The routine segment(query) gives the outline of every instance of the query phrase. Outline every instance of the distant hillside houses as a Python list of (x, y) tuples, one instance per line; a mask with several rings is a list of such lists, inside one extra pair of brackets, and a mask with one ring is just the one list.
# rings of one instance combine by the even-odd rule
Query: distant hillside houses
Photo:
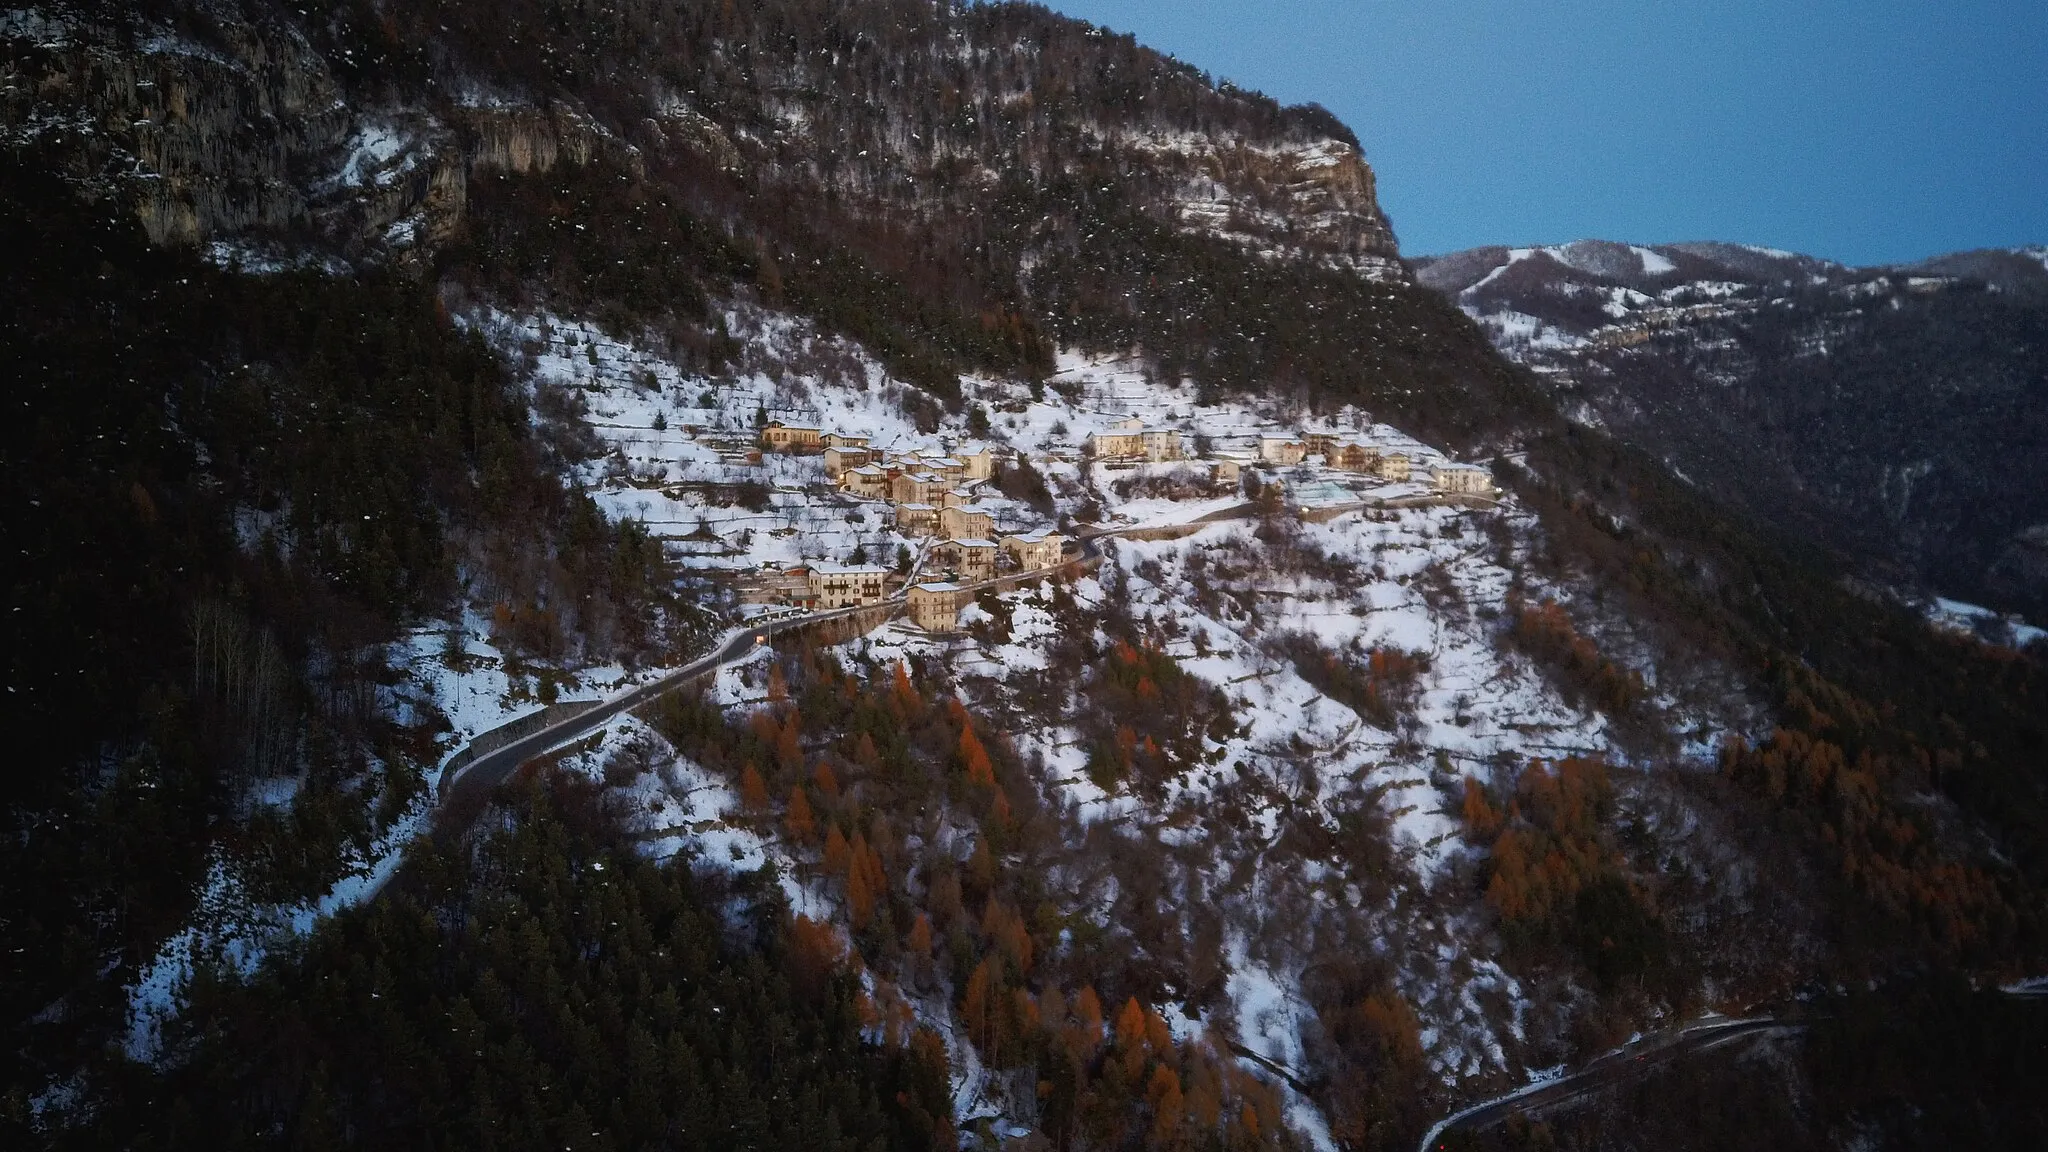
[[(970, 584), (994, 579), (1002, 569), (1029, 572), (1056, 567), (1064, 562), (1065, 537), (1053, 532), (1000, 536), (993, 507), (979, 502), (975, 493), (995, 476), (998, 455), (988, 444), (970, 441), (904, 451), (879, 448), (862, 436), (776, 421), (759, 429), (759, 448), (766, 452), (822, 455), (825, 475), (846, 495), (892, 503), (894, 527), (902, 536), (933, 539), (919, 565), (924, 571), (949, 575), (960, 583), (919, 583), (904, 592), (914, 616), (935, 630), (949, 629), (958, 608), (947, 597)], [(789, 569), (754, 573), (743, 581), (746, 602), (826, 609), (874, 603), (885, 599), (895, 578), (881, 566), (818, 563)], [(1140, 457), (1149, 452), (1163, 459), (1180, 459), (1180, 434), (1132, 427), (1130, 445)]]
[[(1417, 468), (1426, 466), (1430, 491), (1441, 497), (1498, 498), (1489, 467), (1445, 460), (1428, 453), (1414, 454), (1372, 436), (1369, 426), (1356, 431), (1328, 427), (1261, 431), (1256, 438), (1255, 455), (1245, 458), (1243, 465), (1255, 464), (1270, 469), (1320, 463), (1329, 470), (1375, 477), (1387, 483), (1402, 484), (1414, 481)], [(1227, 473), (1219, 463), (1215, 474), (1220, 481)], [(1230, 454), (1218, 454), (1220, 461)]]
[(1452, 462), (1442, 462), (1431, 466), (1430, 475), (1432, 487), (1441, 493), (1492, 497), (1494, 491), (1490, 470), (1475, 465)]
[[(933, 633), (955, 631), (959, 610), (975, 588), (1002, 575), (1052, 571), (1067, 562), (1069, 538), (1051, 530), (1002, 533), (996, 510), (1003, 501), (981, 502), (997, 471), (997, 450), (982, 442), (945, 441), (912, 449), (877, 447), (865, 436), (776, 421), (759, 428), (757, 452), (820, 455), (825, 477), (847, 496), (890, 503), (897, 535), (925, 545), (908, 580), (879, 565), (822, 563), (753, 572), (741, 581), (746, 602), (826, 610), (883, 602), (899, 587), (912, 623)], [(1176, 464), (1159, 475), (1171, 482), (1189, 462), (1209, 477), (1212, 492), (1237, 489), (1247, 468), (1261, 468), (1303, 517), (1337, 515), (1360, 505), (1363, 487), (1340, 473), (1407, 486), (1426, 468), (1427, 486), (1386, 494), (1403, 502), (1497, 497), (1488, 468), (1447, 460), (1398, 436), (1378, 435), (1368, 422), (1354, 429), (1324, 425), (1247, 431), (1229, 438), (1230, 450), (1215, 451), (1203, 440), (1199, 461), (1190, 455), (1182, 432), (1131, 416), (1085, 436), (1080, 460), (1122, 470), (1153, 464)], [(1072, 460), (1071, 450), (1047, 445), (1047, 459)]]
[(1090, 434), (1085, 446), (1087, 456), (1096, 460), (1142, 460), (1156, 463), (1186, 459), (1181, 433), (1175, 430), (1146, 428), (1141, 420), (1133, 417), (1118, 422), (1111, 430)]

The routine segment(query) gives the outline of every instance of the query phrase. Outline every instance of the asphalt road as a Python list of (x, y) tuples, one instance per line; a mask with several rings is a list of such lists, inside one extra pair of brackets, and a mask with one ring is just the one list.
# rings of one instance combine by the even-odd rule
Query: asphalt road
[(520, 764), (551, 749), (589, 733), (616, 716), (725, 665), (742, 659), (769, 637), (792, 628), (848, 616), (875, 607), (875, 604), (781, 618), (735, 634), (714, 652), (649, 683), (607, 700), (598, 706), (477, 758), (442, 784), (436, 807), (445, 811), (460, 801), (483, 798), (510, 776)]
[[(519, 765), (549, 750), (587, 735), (618, 715), (724, 666), (744, 659), (756, 647), (779, 632), (853, 615), (878, 606), (868, 605), (785, 617), (736, 633), (712, 653), (666, 675), (476, 759), (441, 784), (436, 809), (445, 811), (464, 803), (479, 802), (512, 775)], [(1045, 578), (1047, 571), (1012, 574), (965, 586), (969, 591)], [(1100, 558), (1100, 547), (1095, 537), (1080, 539), (1080, 563), (1090, 563)], [(1108, 530), (1097, 535), (1114, 535), (1117, 530)], [(902, 600), (901, 593), (889, 600)]]
[(1697, 1024), (1675, 1031), (1654, 1035), (1597, 1058), (1573, 1073), (1468, 1107), (1437, 1122), (1424, 1137), (1419, 1152), (1435, 1152), (1443, 1135), (1449, 1131), (1485, 1129), (1515, 1114), (1537, 1112), (1640, 1077), (1671, 1062), (1767, 1032), (1797, 1030), (1805, 1025), (1768, 1016)]
[[(436, 810), (445, 811), (462, 803), (479, 802), (526, 761), (590, 733), (614, 717), (723, 666), (741, 660), (770, 636), (795, 628), (853, 615), (876, 604), (786, 617), (733, 634), (716, 651), (651, 682), (473, 760), (441, 784)], [(1091, 564), (1101, 559), (1101, 538), (1158, 526), (1127, 526), (1090, 529), (1077, 533), (1078, 563)], [(1003, 586), (1044, 578), (1045, 571), (1012, 574), (963, 586), (970, 591)], [(1189, 523), (1206, 523), (1248, 516), (1252, 505), (1244, 504), (1211, 512)], [(901, 602), (902, 593), (889, 599)]]

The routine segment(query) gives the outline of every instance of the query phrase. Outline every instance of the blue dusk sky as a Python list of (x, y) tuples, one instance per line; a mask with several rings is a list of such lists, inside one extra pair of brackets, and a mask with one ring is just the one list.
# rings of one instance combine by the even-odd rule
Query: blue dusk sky
[(1900, 262), (1965, 248), (2048, 243), (2048, 0), (1691, 0), (1049, 0), (1057, 10), (1127, 33), (1210, 73), (1291, 103), (1321, 102), (1355, 130), (1379, 178), (1379, 195), (1409, 255), (1484, 245), (1552, 243), (1592, 237), (1647, 243), (1711, 239), (1764, 244), (1857, 264)]

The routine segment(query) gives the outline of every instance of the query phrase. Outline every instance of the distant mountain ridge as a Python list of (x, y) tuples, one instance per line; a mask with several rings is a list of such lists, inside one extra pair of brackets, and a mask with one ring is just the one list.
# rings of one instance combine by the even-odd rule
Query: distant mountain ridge
[(1718, 242), (1646, 245), (1584, 240), (1569, 244), (1526, 248), (1489, 247), (1412, 260), (1418, 282), (1447, 295), (1479, 323), (1499, 350), (1534, 370), (1577, 421), (1607, 428), (1657, 455), (1690, 480), (1745, 505), (1789, 532), (1848, 552), (1874, 577), (2038, 615), (2048, 609), (2048, 247), (1987, 249), (1947, 254), (1906, 265), (1860, 268), (1770, 248)]

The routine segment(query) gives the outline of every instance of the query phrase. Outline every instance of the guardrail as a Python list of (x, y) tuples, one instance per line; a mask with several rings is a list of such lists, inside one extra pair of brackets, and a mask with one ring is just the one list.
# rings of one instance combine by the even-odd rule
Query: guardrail
[(566, 701), (544, 707), (478, 734), (466, 745), (453, 754), (442, 766), (442, 779), (450, 779), (475, 760), (541, 731), (601, 706), (603, 700)]

